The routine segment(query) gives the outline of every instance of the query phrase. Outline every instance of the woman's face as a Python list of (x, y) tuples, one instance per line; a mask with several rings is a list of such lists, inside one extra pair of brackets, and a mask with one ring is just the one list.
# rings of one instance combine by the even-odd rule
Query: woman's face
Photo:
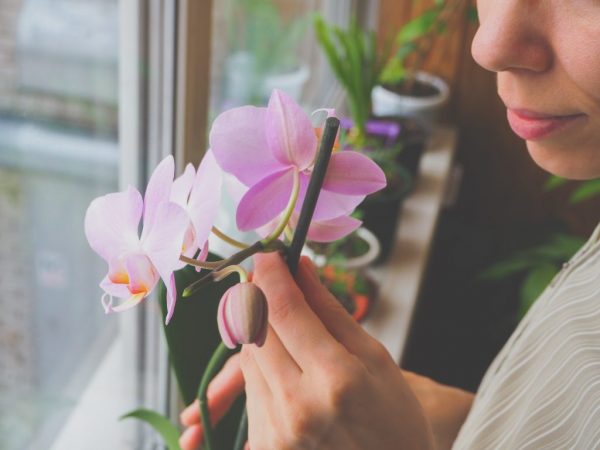
[(478, 0), (480, 26), (472, 45), (473, 56), (481, 66), (498, 74), (498, 92), (507, 109), (508, 120), (514, 132), (527, 141), (528, 150), (538, 165), (553, 173), (567, 178), (582, 179), (600, 177), (600, 0)]

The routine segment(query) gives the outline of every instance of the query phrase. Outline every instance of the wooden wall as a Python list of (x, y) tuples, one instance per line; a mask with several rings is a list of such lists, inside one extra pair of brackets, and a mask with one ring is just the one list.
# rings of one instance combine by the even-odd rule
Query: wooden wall
[[(466, 217), (482, 226), (513, 226), (520, 221), (526, 224), (540, 223), (554, 217), (565, 220), (573, 231), (583, 235), (589, 233), (600, 219), (600, 208), (595, 208), (594, 199), (574, 207), (567, 203), (569, 187), (550, 193), (544, 192), (542, 186), (548, 175), (536, 166), (529, 157), (524, 142), (514, 135), (507, 123), (505, 109), (496, 93), (495, 76), (479, 67), (474, 61), (469, 50), (477, 27), (464, 16), (457, 21), (455, 28), (437, 41), (435, 50), (425, 68), (440, 75), (450, 82), (453, 94), (445, 115), (445, 120), (456, 125), (460, 130), (458, 160), (464, 166), (465, 174), (460, 206)], [(379, 0), (380, 7), (378, 33), (381, 42), (407, 21), (433, 2), (433, 0), (422, 0), (414, 7), (411, 0)]]

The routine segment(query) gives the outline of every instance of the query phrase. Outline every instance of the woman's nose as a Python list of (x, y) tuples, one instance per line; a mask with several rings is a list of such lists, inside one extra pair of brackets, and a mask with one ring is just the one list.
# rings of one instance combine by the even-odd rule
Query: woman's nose
[(477, 63), (488, 70), (496, 72), (522, 70), (537, 72), (544, 72), (552, 66), (552, 48), (548, 33), (548, 28), (543, 26), (544, 20), (538, 7), (525, 6), (532, 3), (521, 0), (480, 0), (480, 26), (474, 38), (472, 45), (472, 55)]

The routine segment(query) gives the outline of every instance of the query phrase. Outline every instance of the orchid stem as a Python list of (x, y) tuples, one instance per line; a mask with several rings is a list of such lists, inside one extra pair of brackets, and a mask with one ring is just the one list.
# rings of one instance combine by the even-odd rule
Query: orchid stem
[(214, 279), (217, 282), (222, 280), (228, 276), (234, 273), (239, 273), (240, 282), (248, 282), (248, 277), (247, 272), (241, 266), (237, 265), (231, 265), (226, 267), (219, 271), (216, 271), (213, 273)]
[(254, 244), (243, 250), (220, 262), (220, 265), (211, 272), (186, 287), (182, 293), (182, 297), (189, 297), (207, 283), (215, 280), (215, 273), (227, 267), (227, 266), (239, 264), (254, 254), (261, 252), (265, 252), (280, 251), (284, 252), (288, 249), (283, 242), (276, 240), (265, 246), (261, 240), (254, 243)]
[(250, 246), (233, 238), (227, 235), (215, 226), (213, 226), (212, 229), (213, 234), (218, 237), (225, 242), (233, 246), (241, 249), (245, 249), (249, 247)]
[(269, 245), (273, 241), (277, 239), (282, 233), (285, 229), (295, 208), (298, 197), (300, 184), (299, 179), (299, 172), (295, 169), (294, 174), (292, 192), (281, 221), (275, 230), (269, 235), (261, 241), (265, 246)]
[(221, 342), (211, 357), (201, 379), (201, 380), (197, 396), (199, 401), (200, 413), (204, 434), (204, 450), (215, 450), (212, 428), (208, 406), (207, 391), (209, 383), (215, 376), (222, 367), (226, 360), (233, 351), (226, 347), (224, 343)]
[(201, 261), (191, 258), (188, 257), (184, 255), (180, 255), (180, 261), (184, 262), (195, 267), (198, 267), (211, 270), (217, 268), (223, 262), (221, 261), (216, 261), (212, 262), (206, 261)]

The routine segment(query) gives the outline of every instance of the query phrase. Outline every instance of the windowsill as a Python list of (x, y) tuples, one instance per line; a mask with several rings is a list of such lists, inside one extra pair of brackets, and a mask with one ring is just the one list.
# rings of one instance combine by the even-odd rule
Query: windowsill
[(98, 367), (88, 385), (79, 398), (68, 419), (52, 446), (51, 450), (58, 450), (82, 448), (89, 450), (98, 450), (135, 448), (133, 444), (124, 447), (124, 442), (133, 442), (131, 427), (124, 423), (118, 425), (118, 418), (125, 413), (135, 407), (135, 390), (126, 382), (131, 377), (123, 372), (123, 363), (125, 359), (123, 338), (117, 336), (107, 350), (104, 358)]
[(420, 171), (415, 188), (402, 207), (395, 245), (389, 260), (384, 266), (368, 270), (380, 287), (379, 296), (372, 312), (363, 326), (368, 332), (383, 343), (396, 362), (401, 362), (419, 293), (425, 273), (440, 211), (445, 197), (456, 147), (456, 130), (449, 127), (441, 126), (435, 129), (427, 145), (420, 164)]

